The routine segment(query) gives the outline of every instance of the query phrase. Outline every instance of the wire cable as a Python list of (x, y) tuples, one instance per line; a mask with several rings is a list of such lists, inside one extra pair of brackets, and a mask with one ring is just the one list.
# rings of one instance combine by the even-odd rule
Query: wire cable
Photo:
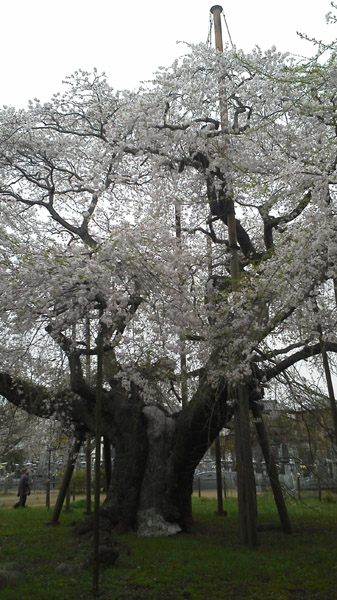
[(226, 17), (223, 11), (223, 15), (226, 28), (228, 36), (232, 49), (234, 48), (234, 46), (230, 32)]

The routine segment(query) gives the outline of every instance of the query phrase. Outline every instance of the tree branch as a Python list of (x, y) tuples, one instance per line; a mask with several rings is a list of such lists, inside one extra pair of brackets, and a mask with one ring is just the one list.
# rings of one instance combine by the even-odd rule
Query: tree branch
[(300, 215), (309, 203), (311, 199), (311, 191), (309, 191), (299, 202), (297, 206), (291, 211), (287, 214), (282, 216), (274, 217), (267, 215), (263, 215), (263, 210), (259, 210), (264, 222), (264, 239), (267, 251), (271, 249), (273, 245), (273, 229), (274, 229), (281, 225), (286, 224), (292, 221)]
[[(319, 354), (321, 353), (321, 345), (319, 342), (311, 346), (306, 346), (299, 351), (293, 354), (281, 361), (273, 367), (268, 368), (260, 371), (260, 376), (265, 382), (269, 381), (278, 375), (282, 373), (292, 366), (298, 362)], [(337, 352), (337, 343), (331, 342), (326, 342), (325, 345), (326, 351)]]

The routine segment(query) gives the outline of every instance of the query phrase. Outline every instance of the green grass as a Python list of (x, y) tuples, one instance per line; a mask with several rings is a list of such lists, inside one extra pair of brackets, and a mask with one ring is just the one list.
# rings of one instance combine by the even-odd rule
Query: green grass
[[(195, 517), (199, 525), (196, 534), (182, 534), (169, 538), (139, 538), (134, 534), (119, 536), (119, 540), (130, 547), (131, 555), (122, 554), (113, 567), (101, 570), (100, 579), (100, 598), (107, 600), (213, 600), (335, 600), (337, 596), (336, 586), (337, 568), (337, 504), (307, 498), (301, 503), (287, 502), (294, 532), (291, 536), (281, 533), (273, 500), (267, 496), (260, 496), (258, 506), (260, 531), (258, 550), (252, 551), (241, 546), (238, 540), (237, 505), (235, 498), (229, 498), (224, 502), (228, 517), (215, 516), (216, 500), (193, 498)], [(0, 564), (13, 560), (21, 564), (27, 576), (26, 582), (16, 586), (9, 586), (0, 591), (0, 600), (92, 600), (90, 570), (65, 576), (55, 573), (55, 567), (62, 562), (80, 566), (84, 560), (88, 549), (87, 543), (72, 536), (69, 522), (82, 520), (83, 506), (75, 502), (72, 513), (63, 513), (60, 527), (46, 527), (43, 523), (49, 519), (46, 508), (29, 508), (22, 510), (0, 509)]]

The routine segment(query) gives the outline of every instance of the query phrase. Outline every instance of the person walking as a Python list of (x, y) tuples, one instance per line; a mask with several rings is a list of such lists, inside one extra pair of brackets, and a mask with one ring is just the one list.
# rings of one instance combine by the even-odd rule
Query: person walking
[(18, 492), (19, 500), (14, 506), (13, 508), (24, 507), (25, 507), (27, 497), (30, 493), (30, 479), (29, 477), (30, 471), (27, 467), (21, 476), (19, 484)]

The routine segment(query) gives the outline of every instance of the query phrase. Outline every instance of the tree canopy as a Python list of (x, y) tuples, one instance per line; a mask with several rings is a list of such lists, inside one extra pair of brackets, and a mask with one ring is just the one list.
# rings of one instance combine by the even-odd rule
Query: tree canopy
[[(163, 407), (165, 414), (187, 415), (202, 397), (205, 426), (211, 409), (210, 395), (223, 411), (218, 430), (231, 415), (226, 386), (248, 381), (251, 394), (261, 397), (264, 386), (298, 362), (321, 353), (320, 330), (328, 351), (337, 352), (335, 287), (336, 281), (336, 185), (337, 85), (336, 45), (325, 46), (320, 42), (310, 60), (256, 47), (249, 55), (230, 47), (222, 54), (202, 44), (188, 47), (188, 53), (169, 68), (158, 70), (152, 81), (135, 92), (113, 90), (103, 75), (78, 71), (66, 79), (65, 91), (44, 104), (34, 99), (26, 111), (4, 106), (1, 112), (0, 157), (0, 268), (1, 272), (0, 325), (2, 331), (0, 393), (16, 404), (23, 404), (40, 415), (58, 413), (89, 430), (89, 407), (93, 405), (97, 333), (100, 327), (104, 338), (104, 368), (105, 410), (118, 402)], [(234, 291), (230, 282), (230, 246), (226, 227), (234, 199), (240, 278)], [(189, 404), (181, 412), (185, 392)]]

